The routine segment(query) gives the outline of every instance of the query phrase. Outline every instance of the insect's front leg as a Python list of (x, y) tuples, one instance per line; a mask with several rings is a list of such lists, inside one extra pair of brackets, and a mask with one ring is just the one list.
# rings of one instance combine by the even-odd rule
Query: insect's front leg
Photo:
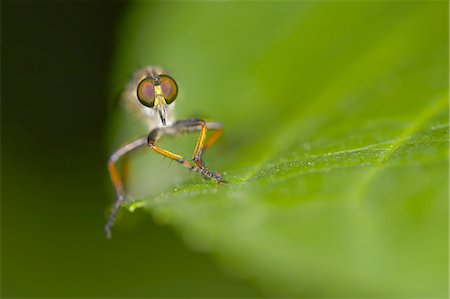
[[(154, 151), (181, 164), (185, 167), (199, 173), (206, 178), (209, 178), (215, 180), (219, 183), (223, 183), (225, 182), (219, 173), (213, 172), (206, 168), (201, 158), (203, 151), (217, 140), (220, 135), (222, 128), (221, 124), (217, 123), (207, 123), (203, 120), (191, 119), (187, 120), (177, 121), (173, 126), (158, 128), (151, 131), (148, 137), (148, 146)], [(195, 131), (201, 131), (193, 154), (194, 166), (183, 157), (161, 148), (156, 145), (158, 138), (164, 135), (176, 135), (187, 132), (192, 132)], [(217, 130), (216, 134), (212, 135), (210, 139), (205, 144), (207, 127), (213, 130)]]
[(184, 158), (182, 156), (161, 148), (156, 144), (159, 138), (164, 135), (176, 135), (180, 133), (175, 126), (168, 126), (170, 127), (156, 128), (150, 132), (147, 138), (147, 145), (155, 152), (161, 155), (179, 163), (183, 166), (190, 170), (195, 168)]
[[(222, 125), (217, 122), (205, 122), (204, 120), (196, 119), (185, 120), (177, 121), (174, 126), (178, 128), (181, 131), (187, 132), (200, 131), (200, 133), (191, 159), (195, 162), (196, 170), (204, 176), (215, 180), (219, 183), (223, 183), (225, 182), (219, 173), (210, 171), (211, 170), (207, 169), (202, 159), (203, 151), (208, 148), (214, 144), (221, 135), (223, 131)], [(215, 131), (208, 139), (206, 137), (207, 129)]]

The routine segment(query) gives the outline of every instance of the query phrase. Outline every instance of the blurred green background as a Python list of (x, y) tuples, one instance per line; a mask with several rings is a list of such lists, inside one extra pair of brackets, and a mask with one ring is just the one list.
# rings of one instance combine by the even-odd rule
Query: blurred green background
[[(448, 2), (357, 2), (138, 2), (131, 5), (115, 4), (2, 3), (2, 150), (1, 155), (2, 297), (200, 297), (319, 296), (447, 297), (448, 271)], [(181, 90), (176, 104), (180, 118), (200, 116), (222, 121), (226, 129), (224, 136), (204, 157), (211, 169), (223, 171), (230, 184), (219, 187), (143, 150), (131, 159), (130, 189), (136, 201), (128, 207), (136, 212), (121, 211), (111, 242), (104, 239), (102, 228), (113, 196), (105, 166), (108, 154), (121, 143), (146, 133), (144, 128), (118, 109), (117, 96), (134, 69), (149, 64), (163, 65), (177, 81)], [(164, 146), (189, 156), (196, 136), (162, 141)]]
[(112, 52), (116, 46), (115, 35), (118, 25), (127, 12), (125, 4), (49, 3), (23, 3), (2, 2), (2, 73), (1, 224), (2, 232), (1, 298), (134, 297), (192, 297), (220, 295), (225, 296), (254, 296), (260, 294), (251, 285), (223, 274), (207, 255), (190, 251), (169, 228), (156, 226), (148, 216), (137, 212), (123, 222), (125, 233), (115, 235), (111, 242), (105, 239), (103, 228), (113, 195), (105, 164), (112, 149), (108, 144), (106, 116), (116, 111), (108, 105), (107, 80), (110, 73)]

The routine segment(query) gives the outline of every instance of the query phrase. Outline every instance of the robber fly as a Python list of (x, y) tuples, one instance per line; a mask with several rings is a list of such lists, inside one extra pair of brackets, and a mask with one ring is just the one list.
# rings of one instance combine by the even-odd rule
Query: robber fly
[[(158, 154), (177, 162), (186, 168), (200, 174), (205, 178), (211, 179), (220, 184), (225, 182), (220, 174), (209, 170), (203, 162), (202, 157), (204, 150), (211, 146), (220, 136), (223, 130), (221, 124), (217, 122), (207, 122), (201, 119), (175, 120), (174, 110), (178, 89), (177, 83), (161, 67), (153, 66), (147, 66), (136, 71), (127, 85), (122, 95), (123, 100), (128, 108), (146, 122), (150, 134), (130, 142), (116, 150), (110, 157), (108, 163), (108, 168), (117, 196), (105, 227), (106, 238), (111, 238), (111, 229), (118, 211), (125, 200), (126, 196), (123, 183), (116, 166), (120, 158), (126, 154), (145, 145)], [(182, 133), (200, 131), (192, 157), (192, 162), (177, 154), (161, 148), (157, 144), (159, 138), (165, 135), (177, 135)], [(215, 131), (207, 140), (206, 136), (207, 130)]]

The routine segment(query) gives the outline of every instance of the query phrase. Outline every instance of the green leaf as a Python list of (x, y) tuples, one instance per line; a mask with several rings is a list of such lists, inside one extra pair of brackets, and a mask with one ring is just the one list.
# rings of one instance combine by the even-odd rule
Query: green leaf
[[(268, 294), (279, 296), (360, 296), (447, 297), (448, 235), (448, 6), (448, 2), (318, 2), (199, 2), (137, 3), (131, 8), (122, 28), (113, 86), (121, 86), (138, 65), (155, 64), (164, 66), (180, 85), (180, 98), (176, 101), (180, 119), (202, 114), (222, 122), (225, 128), (224, 138), (205, 154), (205, 162), (214, 170), (221, 170), (229, 183), (218, 186), (174, 166), (168, 169), (158, 158), (147, 153), (139, 158), (131, 185), (143, 195), (129, 203), (129, 209), (144, 208), (162, 223), (172, 225), (194, 249), (209, 251), (227, 271), (254, 281)], [(195, 137), (164, 142), (164, 146), (189, 157)], [(122, 134), (132, 138), (137, 130), (128, 126)]]

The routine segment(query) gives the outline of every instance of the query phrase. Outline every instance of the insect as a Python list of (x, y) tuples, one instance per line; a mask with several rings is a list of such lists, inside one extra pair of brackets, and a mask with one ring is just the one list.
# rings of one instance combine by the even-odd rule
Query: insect
[[(105, 227), (106, 238), (111, 238), (111, 229), (114, 223), (116, 215), (126, 198), (124, 185), (118, 171), (117, 166), (120, 158), (138, 148), (146, 146), (158, 154), (177, 162), (186, 168), (200, 174), (205, 178), (215, 180), (218, 184), (226, 182), (221, 175), (208, 169), (202, 159), (202, 155), (205, 150), (214, 144), (224, 131), (222, 125), (217, 122), (207, 122), (201, 119), (175, 120), (174, 110), (178, 89), (177, 84), (173, 78), (166, 74), (162, 68), (157, 66), (147, 66), (136, 71), (125, 88), (122, 97), (127, 107), (138, 116), (145, 121), (149, 130), (149, 134), (132, 141), (116, 150), (110, 157), (108, 163), (108, 168), (117, 196)], [(165, 135), (176, 135), (188, 132), (200, 132), (192, 157), (192, 163), (179, 155), (157, 146), (158, 139)], [(211, 130), (215, 132), (207, 139), (207, 130)]]

